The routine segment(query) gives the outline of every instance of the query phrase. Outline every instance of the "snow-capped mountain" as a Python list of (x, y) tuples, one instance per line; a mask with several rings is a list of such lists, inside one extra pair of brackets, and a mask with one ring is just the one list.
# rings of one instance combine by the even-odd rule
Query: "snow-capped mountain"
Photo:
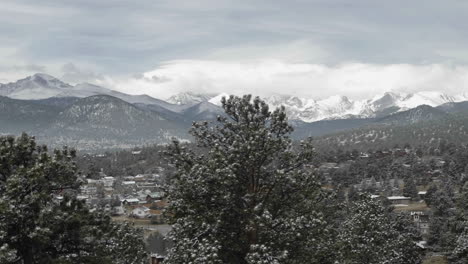
[[(452, 96), (443, 93), (425, 91), (409, 94), (403, 93), (387, 92), (369, 99), (359, 100), (353, 100), (344, 96), (337, 95), (322, 99), (300, 97), (288, 95), (275, 95), (263, 98), (273, 109), (284, 105), (290, 120), (299, 120), (307, 123), (323, 120), (349, 119), (381, 117), (386, 115), (411, 109), (421, 105), (427, 105), (433, 107), (448, 103), (468, 101), (468, 96), (464, 95)], [(13, 83), (0, 84), (0, 96), (23, 100), (36, 100), (54, 98), (83, 98), (98, 95), (109, 95), (120, 99), (132, 104), (138, 104), (142, 107), (164, 110), (178, 114), (187, 114), (186, 110), (203, 102), (204, 115), (209, 116), (219, 114), (219, 108), (212, 108), (207, 104), (221, 105), (221, 98), (224, 96), (229, 97), (228, 93), (223, 93), (216, 96), (208, 94), (200, 94), (189, 92), (180, 93), (171, 97), (166, 101), (154, 98), (147, 95), (131, 95), (87, 83), (78, 84), (74, 86), (63, 82), (58, 79), (46, 74), (36, 74)]]
[(109, 95), (123, 100), (130, 103), (158, 104), (169, 105), (170, 104), (161, 100), (145, 95), (130, 95), (88, 83), (83, 83), (73, 86), (69, 84), (65, 83), (54, 77), (46, 74), (39, 73), (17, 81), (12, 83), (4, 84), (0, 84), (0, 96), (6, 96), (10, 98), (24, 100), (37, 100), (55, 97), (75, 97), (82, 98), (97, 95)]
[(274, 108), (284, 105), (285, 107), (290, 119), (294, 119), (301, 120), (305, 122), (311, 122), (319, 120), (328, 119), (345, 118), (356, 114), (356, 103), (344, 96), (334, 96), (321, 100), (316, 101), (315, 99), (292, 97), (271, 96), (265, 99), (270, 106)]
[(206, 94), (200, 94), (189, 92), (183, 92), (178, 94), (174, 95), (169, 98), (168, 98), (167, 102), (174, 104), (181, 105), (194, 105), (202, 102), (206, 102), (208, 101), (216, 95)]
[[(285, 107), (290, 120), (300, 120), (306, 122), (313, 122), (321, 120), (326, 120), (356, 118), (369, 118), (382, 116), (403, 111), (423, 105), (428, 105), (434, 107), (447, 103), (464, 101), (468, 100), (468, 97), (464, 95), (456, 96), (450, 96), (445, 93), (424, 91), (411, 94), (388, 92), (374, 97), (370, 99), (360, 100), (352, 100), (344, 96), (332, 96), (326, 99), (318, 100), (293, 96), (275, 95), (263, 98), (272, 108), (283, 106)], [(209, 100), (212, 104), (220, 105), (220, 98), (228, 94), (221, 94)]]
[(32, 99), (43, 99), (52, 97), (56, 96), (65, 91), (71, 90), (74, 87), (65, 83), (51, 76), (44, 74), (36, 74), (20, 80), (17, 81), (17, 82), (5, 84), (0, 84), (0, 96), (6, 96), (15, 99), (21, 99), (25, 100)]
[(374, 97), (373, 99), (369, 100), (363, 102), (364, 109), (364, 113), (369, 110), (371, 116), (374, 111), (374, 113), (390, 107), (398, 107), (400, 111), (402, 111), (416, 107), (422, 105), (436, 106), (444, 104), (444, 103), (462, 101), (467, 100), (466, 96), (460, 96), (454, 97), (443, 93), (431, 91), (424, 91), (416, 93), (411, 94), (397, 93), (387, 92), (382, 95)]
[[(13, 83), (0, 85), (0, 134), (17, 134), (25, 131), (39, 136), (50, 145), (64, 144), (84, 149), (126, 147), (145, 144), (166, 143), (174, 136), (183, 139), (189, 138), (187, 132), (193, 121), (207, 120), (212, 122), (219, 115), (223, 115), (225, 111), (220, 107), (222, 96), (229, 97), (227, 93), (214, 96), (189, 93), (180, 94), (172, 97), (171, 103), (145, 95), (131, 95), (86, 83), (73, 86), (65, 83), (51, 76), (43, 74), (37, 74)], [(468, 111), (468, 97), (464, 95), (451, 96), (437, 92), (420, 92), (411, 94), (387, 92), (369, 99), (361, 100), (353, 100), (344, 96), (334, 96), (323, 99), (278, 95), (262, 98), (273, 108), (285, 106), (288, 117), (295, 129), (293, 138), (303, 138), (309, 136), (319, 136), (363, 127), (404, 126), (431, 120), (444, 120)]]

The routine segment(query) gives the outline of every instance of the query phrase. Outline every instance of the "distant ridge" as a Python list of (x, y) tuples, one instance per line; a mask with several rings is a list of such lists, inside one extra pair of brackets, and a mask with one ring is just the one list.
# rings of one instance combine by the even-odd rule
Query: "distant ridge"
[[(213, 121), (224, 112), (220, 105), (220, 99), (228, 94), (221, 94), (217, 96), (186, 93), (175, 96), (168, 102), (145, 95), (130, 95), (87, 83), (72, 86), (46, 74), (37, 74), (8, 84), (0, 84), (0, 134), (18, 134), (24, 131), (38, 136), (42, 141), (52, 146), (68, 145), (85, 150), (130, 148), (147, 144), (166, 144), (174, 137), (185, 140), (192, 139), (187, 132), (193, 122), (205, 120)], [(447, 120), (459, 120), (449, 125), (460, 127), (455, 134), (451, 128), (446, 128), (447, 133), (440, 135), (464, 138), (464, 126), (468, 127), (468, 120), (463, 119), (468, 111), (468, 101), (463, 101), (464, 96), (450, 96), (435, 92), (422, 92), (413, 94), (386, 93), (368, 100), (354, 101), (344, 96), (335, 96), (320, 100), (278, 95), (264, 98), (272, 109), (284, 105), (290, 122), (294, 127), (293, 138), (300, 139), (311, 136), (318, 138), (319, 142), (350, 145), (366, 142), (378, 142), (386, 138), (395, 138), (399, 131), (405, 131), (421, 124), (436, 123), (436, 130), (442, 129)], [(423, 135), (437, 134), (441, 131), (432, 131), (425, 129)]]
[[(466, 95), (451, 96), (443, 93), (432, 91), (423, 91), (415, 93), (403, 93), (387, 92), (369, 99), (359, 100), (354, 100), (338, 95), (322, 99), (307, 98), (288, 95), (274, 95), (262, 98), (273, 108), (285, 106), (290, 120), (298, 120), (309, 123), (322, 120), (351, 119), (376, 118), (403, 111), (417, 107), (421, 105), (426, 105), (434, 107), (468, 100)], [(200, 103), (209, 103), (220, 106), (220, 101), (223, 96), (229, 96), (226, 92), (218, 95), (210, 94), (199, 94), (191, 92), (183, 92), (172, 96), (166, 101), (146, 95), (131, 95), (88, 83), (83, 83), (73, 86), (49, 75), (39, 73), (12, 83), (0, 84), (0, 96), (5, 96), (16, 99), (29, 100), (36, 100), (57, 97), (75, 97), (82, 98), (95, 95), (109, 95), (133, 104), (151, 105), (166, 109), (172, 112), (181, 113), (186, 109)]]

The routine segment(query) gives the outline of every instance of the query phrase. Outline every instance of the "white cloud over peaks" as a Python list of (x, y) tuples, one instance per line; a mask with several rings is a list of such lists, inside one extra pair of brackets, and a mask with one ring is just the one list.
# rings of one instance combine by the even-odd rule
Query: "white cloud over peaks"
[(450, 94), (461, 94), (468, 90), (468, 66), (451, 66), (440, 64), (421, 65), (401, 64), (380, 65), (376, 64), (354, 63), (347, 63), (331, 66), (319, 64), (297, 63), (289, 63), (279, 60), (267, 60), (236, 62), (230, 61), (188, 60), (168, 61), (155, 69), (133, 77), (116, 79), (108, 78), (101, 80), (99, 84), (124, 92), (134, 94), (146, 94), (159, 98), (166, 98), (177, 93), (187, 91), (206, 93), (220, 93), (225, 92), (239, 95), (247, 93), (264, 96), (275, 94), (283, 94), (310, 97), (317, 99), (324, 98), (335, 95), (343, 95), (357, 99), (368, 98), (387, 91), (403, 92), (432, 91), (438, 91)]

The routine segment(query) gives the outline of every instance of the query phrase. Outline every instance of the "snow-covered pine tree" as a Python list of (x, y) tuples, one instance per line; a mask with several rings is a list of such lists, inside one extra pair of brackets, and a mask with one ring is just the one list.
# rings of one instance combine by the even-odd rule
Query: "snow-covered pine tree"
[(457, 205), (456, 216), (455, 218), (450, 220), (455, 227), (450, 230), (457, 236), (456, 240), (453, 244), (453, 248), (452, 253), (450, 257), (451, 262), (456, 263), (468, 263), (468, 204), (468, 182), (466, 182), (460, 190), (456, 205)]
[[(458, 236), (455, 247), (452, 253), (451, 258), (452, 263), (462, 264), (467, 263), (468, 259), (468, 230), (466, 229)], [(468, 223), (464, 223), (465, 226), (468, 226)]]
[(233, 96), (222, 99), (222, 105), (227, 115), (218, 117), (216, 124), (203, 123), (195, 123), (190, 131), (201, 150), (196, 154), (176, 141), (169, 149), (168, 154), (177, 168), (177, 172), (170, 180), (167, 192), (168, 198), (171, 202), (167, 212), (172, 219), (173, 228), (169, 235), (174, 244), (165, 262), (172, 263), (331, 263), (332, 259), (329, 255), (331, 248), (327, 234), (328, 230), (320, 209), (324, 195), (319, 184), (307, 164), (314, 156), (310, 142), (306, 142), (294, 149), (290, 137), (292, 127), (288, 124), (284, 107), (271, 112), (265, 102), (247, 95), (241, 98)]
[(404, 220), (403, 216), (390, 214), (379, 200), (371, 198), (365, 195), (361, 195), (360, 199), (351, 206), (350, 212), (345, 220), (340, 226), (337, 241), (339, 247), (337, 251), (338, 259), (336, 263), (357, 264), (365, 263), (370, 264), (414, 264), (421, 263), (421, 250), (416, 244), (419, 238), (413, 227), (412, 223)]
[(413, 199), (417, 199), (418, 197), (418, 192), (414, 180), (411, 176), (409, 177), (404, 179), (403, 196), (410, 197)]
[[(0, 137), (0, 263), (22, 263), (26, 264), (37, 263), (103, 263), (139, 264), (144, 263), (147, 258), (141, 234), (136, 230), (126, 225), (113, 223), (108, 215), (90, 212), (83, 202), (76, 199), (76, 195), (79, 184), (77, 177), (77, 169), (73, 161), (74, 151), (66, 149), (62, 150), (55, 150), (51, 156), (46, 147), (37, 145), (33, 137), (24, 134), (18, 138), (10, 137)], [(54, 200), (54, 195), (63, 195), (64, 199), (60, 201)]]

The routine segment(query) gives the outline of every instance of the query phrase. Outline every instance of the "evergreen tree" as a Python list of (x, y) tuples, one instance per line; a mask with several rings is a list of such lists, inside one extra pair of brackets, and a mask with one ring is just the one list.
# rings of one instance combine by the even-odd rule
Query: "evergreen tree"
[(452, 250), (454, 246), (456, 241), (456, 236), (460, 233), (457, 231), (463, 231), (457, 228), (458, 221), (455, 221), (455, 215), (452, 209), (454, 205), (452, 200), (443, 189), (439, 189), (433, 196), (431, 204), (432, 214), (429, 224), (430, 226), (428, 240), (428, 244), (438, 251), (448, 251)]
[(419, 198), (418, 197), (418, 192), (414, 181), (412, 178), (408, 177), (409, 178), (405, 178), (404, 181), (403, 196), (410, 197), (413, 199)]
[(205, 122), (194, 124), (191, 132), (202, 151), (203, 155), (197, 155), (175, 141), (168, 152), (178, 171), (169, 181), (168, 190), (168, 198), (171, 202), (167, 214), (172, 217), (173, 228), (169, 234), (174, 243), (165, 263), (332, 263), (332, 255), (329, 231), (321, 211), (324, 196), (319, 184), (306, 164), (314, 158), (313, 149), (309, 142), (302, 143), (298, 150), (293, 149), (290, 138), (292, 127), (288, 124), (284, 108), (280, 108), (270, 113), (268, 105), (257, 97), (252, 101), (251, 96), (238, 97), (230, 96), (229, 99), (223, 98), (221, 102), (227, 116), (218, 117), (216, 126)]
[(155, 233), (150, 234), (146, 240), (147, 249), (149, 252), (156, 253), (162, 255), (166, 255), (167, 253), (168, 248), (170, 248), (170, 245), (163, 235), (158, 232), (153, 232)]
[(346, 220), (340, 226), (337, 242), (340, 246), (338, 251), (339, 259), (338, 263), (362, 264), (360, 263), (375, 264), (385, 263), (406, 264), (421, 263), (421, 252), (416, 243), (420, 237), (411, 229), (407, 228), (413, 225), (409, 222), (404, 220), (401, 216), (393, 218), (379, 201), (362, 195), (361, 199), (353, 204)]
[(457, 208), (462, 211), (466, 214), (468, 215), (468, 182), (466, 182), (460, 190), (460, 194), (457, 200)]
[(466, 228), (460, 235), (457, 239), (455, 248), (454, 249), (451, 256), (451, 263), (464, 264), (468, 262), (468, 228)]
[(359, 197), (359, 192), (353, 187), (355, 186), (350, 186), (348, 190), (347, 197), (348, 202), (354, 201), (358, 199)]
[(451, 260), (454, 263), (468, 263), (468, 181), (460, 190), (460, 194), (457, 200), (457, 216), (459, 216), (456, 223), (456, 229), (454, 230), (457, 236), (455, 244), (452, 251)]
[[(75, 155), (74, 151), (66, 149), (62, 150), (55, 150), (52, 155), (48, 154), (47, 147), (36, 145), (34, 138), (24, 134), (20, 138), (8, 137), (0, 137), (0, 263), (98, 263), (142, 263), (146, 257), (143, 244), (140, 238), (141, 234), (128, 226), (113, 223), (109, 216), (90, 212), (86, 207), (83, 202), (76, 199), (78, 184), (76, 167), (72, 160)], [(54, 201), (54, 195), (61, 195), (65, 198), (60, 202)]]
[(431, 207), (435, 200), (437, 199), (436, 194), (439, 190), (438, 186), (434, 183), (432, 183), (429, 187), (424, 198), (425, 201), (428, 206)]

